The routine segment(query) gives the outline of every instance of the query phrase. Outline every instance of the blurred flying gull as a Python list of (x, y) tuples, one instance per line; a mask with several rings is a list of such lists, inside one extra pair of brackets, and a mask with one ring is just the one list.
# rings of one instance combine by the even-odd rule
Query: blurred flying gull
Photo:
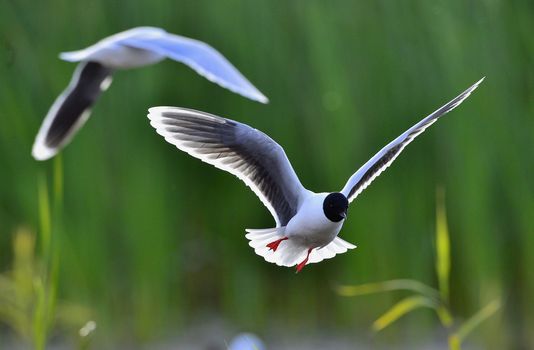
[(45, 160), (54, 156), (68, 143), (89, 117), (92, 107), (100, 95), (111, 84), (113, 72), (118, 69), (128, 69), (153, 64), (168, 58), (185, 64), (212, 82), (250, 99), (264, 103), (268, 102), (267, 98), (244, 77), (220, 52), (203, 42), (168, 33), (162, 29), (151, 27), (138, 27), (110, 36), (87, 48), (78, 51), (61, 53), (60, 58), (67, 61), (79, 63), (68, 86), (52, 105), (41, 126), (33, 146), (32, 155), (36, 160)]
[(295, 266), (298, 273), (307, 263), (316, 263), (357, 247), (337, 237), (347, 216), (348, 205), (380, 174), (391, 164), (408, 144), (441, 116), (449, 112), (465, 100), (478, 87), (484, 77), (458, 96), (413, 126), (383, 148), (353, 174), (340, 192), (326, 193), (313, 193), (302, 186), (282, 147), (265, 134), (244, 124), (199, 111), (176, 107), (154, 107), (149, 109), (148, 117), (156, 131), (177, 148), (218, 168), (230, 172), (245, 182), (255, 193), (272, 214), (276, 222), (276, 227), (267, 229), (246, 229), (250, 247), (267, 261), (282, 266)]

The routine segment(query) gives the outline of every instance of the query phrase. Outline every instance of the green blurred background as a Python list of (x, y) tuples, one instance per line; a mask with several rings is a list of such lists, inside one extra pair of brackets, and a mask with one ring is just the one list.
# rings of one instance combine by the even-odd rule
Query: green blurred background
[[(21, 225), (39, 231), (37, 187), (39, 174), (46, 176), (52, 188), (54, 161), (40, 163), (30, 158), (31, 144), (49, 107), (68, 82), (76, 65), (58, 60), (58, 52), (80, 49), (114, 33), (139, 25), (158, 26), (175, 33), (205, 41), (219, 50), (271, 100), (267, 106), (252, 102), (212, 84), (183, 65), (169, 61), (141, 69), (118, 72), (111, 87), (95, 107), (91, 119), (62, 154), (64, 189), (61, 222), (51, 224), (59, 246), (59, 299), (89, 307), (98, 326), (96, 344), (141, 344), (185, 335), (192, 325), (220, 319), (235, 331), (251, 330), (267, 340), (316, 334), (360, 338), (379, 348), (395, 344), (413, 344), (423, 339), (440, 339), (437, 321), (431, 311), (418, 311), (376, 337), (369, 337), (369, 324), (403, 294), (389, 294), (350, 299), (339, 297), (332, 288), (338, 283), (355, 284), (397, 278), (414, 278), (435, 286), (434, 259), (435, 187), (445, 187), (452, 246), (451, 310), (464, 319), (490, 300), (502, 295), (504, 308), (477, 331), (472, 341), (486, 348), (534, 348), (534, 166), (534, 2), (530, 0), (439, 1), (283, 1), (279, 0), (175, 1), (65, 1), (2, 0), (0, 4), (0, 265), (2, 272), (10, 269), (12, 235)], [(178, 151), (153, 131), (145, 115), (149, 106), (174, 105), (198, 109), (245, 122), (269, 134), (283, 146), (303, 184), (314, 191), (339, 191), (350, 175), (374, 153), (414, 123), (484, 76), (488, 78), (466, 102), (419, 137), (351, 206), (341, 237), (358, 245), (358, 249), (305, 269), (301, 274), (270, 264), (254, 254), (244, 237), (244, 229), (273, 227), (274, 221), (255, 195), (235, 178)]]

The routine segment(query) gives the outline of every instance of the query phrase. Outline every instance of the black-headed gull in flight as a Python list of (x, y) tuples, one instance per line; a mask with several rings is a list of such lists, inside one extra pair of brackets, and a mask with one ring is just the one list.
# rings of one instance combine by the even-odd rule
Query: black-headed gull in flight
[(138, 27), (110, 36), (87, 48), (78, 51), (61, 53), (60, 58), (64, 60), (79, 63), (68, 86), (52, 105), (41, 126), (33, 146), (32, 155), (36, 160), (46, 160), (57, 154), (71, 139), (88, 118), (92, 107), (102, 92), (108, 88), (112, 80), (112, 75), (115, 70), (133, 68), (153, 64), (167, 58), (186, 64), (205, 78), (247, 98), (264, 103), (268, 102), (267, 98), (244, 77), (220, 52), (203, 42), (168, 33), (162, 29), (151, 27)]
[(347, 251), (356, 247), (338, 237), (347, 214), (348, 205), (383, 171), (391, 164), (408, 144), (441, 116), (455, 108), (471, 94), (484, 79), (481, 79), (458, 96), (413, 126), (382, 149), (353, 174), (340, 192), (326, 193), (315, 193), (303, 187), (291, 165), (282, 147), (264, 133), (241, 123), (202, 112), (178, 107), (150, 107), (148, 116), (151, 124), (165, 140), (193, 156), (216, 167), (229, 172), (241, 179), (251, 188), (269, 210), (276, 221), (276, 228), (253, 230), (248, 228), (246, 237), (250, 240), (249, 245), (267, 261), (282, 266), (297, 266), (297, 273), (308, 263), (316, 263)]

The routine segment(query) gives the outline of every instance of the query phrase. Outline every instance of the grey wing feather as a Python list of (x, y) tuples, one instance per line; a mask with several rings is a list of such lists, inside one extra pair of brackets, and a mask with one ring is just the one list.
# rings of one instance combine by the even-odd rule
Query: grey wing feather
[(458, 96), (413, 126), (382, 149), (359, 169), (355, 174), (353, 174), (341, 191), (348, 199), (350, 203), (366, 188), (370, 185), (372, 181), (384, 171), (388, 167), (389, 167), (407, 145), (440, 117), (449, 112), (465, 100), (478, 86), (485, 79), (482, 78)]
[(300, 182), (291, 165), (282, 147), (262, 132), (241, 123), (202, 112), (176, 107), (155, 107), (150, 109), (148, 117), (151, 121), (151, 125), (170, 143), (180, 149), (201, 160), (233, 174), (245, 182), (256, 194), (269, 210), (275, 219), (277, 226), (285, 226), (296, 213), (306, 191)]

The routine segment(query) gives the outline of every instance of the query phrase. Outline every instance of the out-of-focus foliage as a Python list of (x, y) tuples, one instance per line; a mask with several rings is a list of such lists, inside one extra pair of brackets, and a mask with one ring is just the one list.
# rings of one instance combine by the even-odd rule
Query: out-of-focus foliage
[[(18, 336), (36, 349), (44, 349), (51, 332), (58, 329), (66, 330), (67, 334), (74, 334), (73, 329), (80, 328), (91, 315), (91, 311), (86, 307), (78, 304), (61, 301), (58, 303), (56, 294), (57, 282), (57, 257), (47, 264), (44, 259), (40, 258), (36, 255), (35, 242), (35, 236), (28, 228), (21, 227), (13, 234), (13, 261), (11, 269), (0, 274), (0, 323), (10, 327)], [(86, 342), (85, 338), (90, 334), (80, 334), (78, 341), (80, 345)]]
[(58, 301), (57, 295), (60, 252), (59, 239), (62, 204), (62, 174), (61, 157), (57, 157), (54, 162), (53, 203), (50, 199), (48, 187), (45, 176), (39, 175), (37, 183), (37, 198), (39, 217), (39, 235), (40, 249), (36, 249), (36, 235), (29, 229), (25, 227), (18, 227), (13, 235), (13, 260), (9, 270), (0, 274), (0, 322), (9, 327), (23, 340), (30, 344), (37, 350), (45, 349), (46, 345), (51, 333), (60, 329), (72, 334), (74, 329), (79, 329), (78, 336), (75, 337), (80, 350), (89, 345), (90, 335), (96, 327), (96, 323), (90, 319), (91, 313), (90, 308), (72, 302)]
[(450, 350), (460, 350), (463, 341), (477, 326), (498, 311), (501, 306), (500, 298), (495, 299), (463, 323), (459, 324), (453, 319), (449, 304), (450, 277), (449, 273), (451, 264), (449, 246), (450, 248), (450, 237), (448, 229), (444, 200), (444, 191), (440, 188), (437, 192), (436, 231), (436, 270), (438, 278), (438, 290), (416, 280), (396, 280), (352, 286), (348, 285), (338, 287), (337, 290), (340, 295), (347, 296), (354, 296), (398, 290), (409, 290), (416, 293), (399, 301), (372, 323), (373, 331), (379, 332), (392, 324), (405, 315), (419, 308), (426, 307), (434, 310), (438, 316), (442, 325), (448, 332), (448, 342)]
[[(58, 52), (83, 48), (112, 33), (140, 25), (151, 25), (204, 41), (218, 49), (270, 99), (270, 105), (254, 103), (210, 83), (183, 65), (168, 61), (142, 69), (116, 72), (113, 84), (96, 105), (91, 118), (62, 154), (64, 198), (62, 202), (58, 297), (95, 309), (99, 338), (138, 341), (179, 333), (193, 322), (216, 316), (237, 327), (264, 336), (274, 327), (295, 335), (319, 329), (350, 333), (364, 327), (393, 301), (383, 296), (347, 300), (336, 296), (330, 287), (339, 281), (362, 282), (402, 278), (437, 285), (434, 261), (434, 189), (438, 183), (446, 187), (452, 258), (451, 283), (450, 306), (457, 316), (469, 317), (498, 290), (505, 296), (502, 324), (495, 318), (483, 324), (487, 331), (471, 339), (502, 348), (533, 347), (534, 311), (534, 253), (534, 165), (532, 161), (534, 122), (534, 3), (529, 0), (376, 1), (266, 0), (49, 1), (5, 0), (0, 3), (0, 265), (4, 272), (12, 262), (10, 233), (23, 225), (39, 231), (37, 186), (39, 173), (53, 174), (54, 161), (38, 164), (29, 154), (37, 129), (54, 99), (66, 86), (76, 65), (58, 60)], [(358, 249), (311, 267), (301, 274), (264, 262), (247, 244), (243, 229), (270, 227), (275, 223), (254, 194), (235, 178), (177, 151), (150, 128), (145, 111), (154, 105), (175, 105), (198, 109), (243, 121), (269, 134), (283, 146), (304, 186), (316, 191), (338, 191), (353, 172), (386, 143), (484, 75), (487, 79), (468, 100), (425, 132), (351, 206), (341, 237), (358, 245)], [(417, 312), (389, 330), (380, 341), (404, 341), (428, 335), (439, 323), (427, 312)]]

